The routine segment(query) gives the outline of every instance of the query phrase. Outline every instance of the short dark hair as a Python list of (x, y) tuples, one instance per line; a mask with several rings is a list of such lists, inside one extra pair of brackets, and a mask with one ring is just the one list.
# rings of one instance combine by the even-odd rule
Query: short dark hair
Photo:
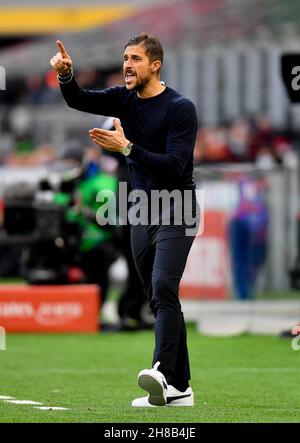
[(150, 35), (146, 33), (139, 33), (141, 34), (135, 36), (129, 40), (125, 46), (125, 50), (128, 46), (138, 45), (142, 44), (145, 49), (147, 55), (149, 59), (150, 63), (156, 60), (160, 60), (162, 65), (163, 61), (163, 55), (164, 55), (162, 46), (158, 38), (154, 36)]

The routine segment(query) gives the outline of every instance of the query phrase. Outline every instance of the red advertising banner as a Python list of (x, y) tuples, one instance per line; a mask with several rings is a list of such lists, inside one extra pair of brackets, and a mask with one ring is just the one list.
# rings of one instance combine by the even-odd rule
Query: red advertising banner
[(197, 235), (192, 246), (181, 283), (180, 290), (180, 295), (185, 298), (218, 299), (225, 299), (228, 295), (228, 278), (229, 272), (228, 267), (229, 259), (227, 241), (227, 218), (225, 212), (217, 210), (206, 210), (204, 216), (204, 232)]
[(33, 286), (24, 284), (0, 285), (0, 326), (5, 328), (6, 332), (94, 332), (98, 331), (99, 326), (98, 322), (99, 314), (99, 288), (95, 285), (81, 285)]

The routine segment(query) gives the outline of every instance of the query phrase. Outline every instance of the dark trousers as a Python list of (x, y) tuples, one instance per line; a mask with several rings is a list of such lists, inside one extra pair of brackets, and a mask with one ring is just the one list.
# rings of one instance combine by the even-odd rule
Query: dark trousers
[(160, 361), (159, 369), (165, 376), (168, 383), (181, 391), (185, 390), (189, 386), (190, 372), (187, 344), (186, 327), (178, 295), (180, 281), (186, 264), (187, 258), (195, 236), (186, 236), (185, 225), (179, 225), (142, 225), (132, 226), (132, 249), (135, 263), (156, 320), (155, 325), (155, 347), (153, 363)]
[(143, 307), (147, 301), (146, 294), (144, 294), (142, 284), (138, 274), (136, 268), (132, 253), (131, 242), (131, 226), (128, 224), (123, 227), (122, 231), (123, 235), (119, 244), (118, 245), (122, 252), (126, 261), (128, 269), (128, 275), (124, 291), (121, 295), (118, 304), (118, 313), (121, 320), (134, 319), (138, 321), (143, 320), (141, 315)]

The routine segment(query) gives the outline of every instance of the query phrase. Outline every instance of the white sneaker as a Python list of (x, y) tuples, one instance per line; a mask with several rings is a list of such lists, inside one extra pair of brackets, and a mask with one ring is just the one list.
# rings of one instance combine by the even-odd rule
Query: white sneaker
[(167, 394), (167, 405), (170, 406), (194, 406), (194, 395), (193, 391), (191, 387), (189, 387), (184, 391), (182, 392), (178, 390), (171, 385), (168, 385)]
[[(166, 405), (171, 407), (182, 406), (194, 406), (194, 394), (191, 388), (189, 387), (183, 392), (179, 391), (171, 385), (168, 385), (167, 392), (167, 400)], [(149, 403), (149, 396), (138, 398), (132, 401), (132, 407), (156, 407)]]
[(162, 406), (166, 405), (167, 399), (167, 382), (164, 375), (159, 371), (157, 369), (161, 362), (157, 362), (152, 369), (145, 369), (139, 372), (138, 377), (138, 383), (141, 388), (147, 391), (150, 395), (146, 398), (150, 404), (156, 406)]

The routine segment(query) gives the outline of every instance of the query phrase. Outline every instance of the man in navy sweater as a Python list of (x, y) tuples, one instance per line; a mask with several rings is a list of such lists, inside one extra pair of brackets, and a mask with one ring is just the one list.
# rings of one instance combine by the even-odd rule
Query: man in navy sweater
[[(151, 203), (145, 203), (151, 214), (151, 219), (138, 224), (132, 222), (132, 250), (137, 270), (149, 299), (150, 305), (155, 317), (155, 346), (152, 369), (143, 369), (138, 375), (138, 383), (141, 388), (148, 392), (148, 396), (136, 399), (132, 402), (132, 406), (194, 406), (194, 393), (189, 385), (190, 373), (185, 324), (178, 295), (179, 285), (196, 232), (187, 236), (187, 217), (197, 225), (199, 218), (199, 207), (196, 199), (195, 184), (193, 178), (193, 152), (197, 127), (197, 118), (194, 104), (160, 81), (160, 70), (163, 60), (163, 50), (161, 44), (157, 38), (143, 33), (133, 38), (126, 44), (123, 57), (123, 70), (125, 86), (117, 86), (101, 90), (82, 90), (74, 78), (71, 58), (60, 41), (56, 41), (60, 51), (50, 60), (51, 66), (57, 71), (61, 89), (64, 98), (70, 107), (89, 113), (115, 117), (113, 131), (96, 128), (89, 131), (91, 139), (100, 146), (110, 151), (119, 152), (125, 155), (129, 169), (133, 190), (145, 193), (150, 199)], [(163, 191), (171, 193), (175, 191), (183, 200), (183, 207), (177, 198), (163, 202), (163, 208), (152, 219), (152, 194)], [(165, 220), (166, 209), (170, 215), (166, 224)], [(135, 208), (135, 201), (130, 209)]]

